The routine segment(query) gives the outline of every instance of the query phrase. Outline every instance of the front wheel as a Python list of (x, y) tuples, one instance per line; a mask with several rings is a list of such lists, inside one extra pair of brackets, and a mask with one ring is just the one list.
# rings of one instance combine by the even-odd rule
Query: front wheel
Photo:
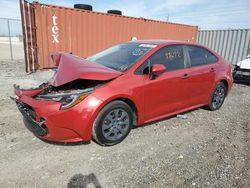
[(131, 129), (133, 120), (133, 115), (132, 110), (128, 104), (122, 101), (113, 101), (105, 106), (99, 113), (95, 121), (92, 129), (92, 133), (94, 140), (98, 143), (102, 145), (109, 146), (117, 144), (121, 142), (129, 133)]
[(227, 92), (226, 86), (222, 83), (220, 81), (220, 84), (219, 82), (215, 88), (214, 92), (213, 92), (211, 97), (210, 102), (208, 105), (208, 109), (213, 111), (219, 109), (222, 105), (225, 99), (226, 95), (226, 90)]

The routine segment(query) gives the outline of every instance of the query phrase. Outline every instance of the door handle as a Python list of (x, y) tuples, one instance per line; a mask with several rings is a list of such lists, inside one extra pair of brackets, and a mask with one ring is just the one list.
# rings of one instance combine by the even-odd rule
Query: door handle
[(211, 72), (215, 72), (216, 71), (215, 68), (211, 68), (210, 71)]
[(188, 79), (189, 77), (189, 75), (188, 74), (184, 74), (182, 77), (182, 79)]

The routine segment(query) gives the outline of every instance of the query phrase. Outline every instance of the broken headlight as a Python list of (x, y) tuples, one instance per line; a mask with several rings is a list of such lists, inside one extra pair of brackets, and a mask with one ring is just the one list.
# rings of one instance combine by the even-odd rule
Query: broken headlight
[(53, 101), (60, 102), (61, 104), (61, 109), (67, 109), (72, 107), (76, 105), (82, 101), (90, 94), (92, 90), (91, 91), (81, 90), (76, 90), (78, 91), (62, 92), (57, 92), (45, 94), (39, 95), (36, 96), (36, 99), (43, 100)]

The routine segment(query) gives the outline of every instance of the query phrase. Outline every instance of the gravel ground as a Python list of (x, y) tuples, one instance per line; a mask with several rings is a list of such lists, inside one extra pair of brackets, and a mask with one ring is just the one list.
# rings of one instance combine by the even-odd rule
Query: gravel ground
[(0, 61), (0, 105), (2, 109), (0, 115), (0, 183), (1, 187), (87, 187), (132, 187), (246, 187), (250, 187), (250, 113), (250, 86), (236, 84), (220, 110), (212, 112), (203, 109), (199, 109), (186, 113), (188, 119), (183, 119), (175, 117), (164, 120), (138, 128), (132, 130), (130, 134), (121, 144), (111, 147), (102, 147), (93, 142), (86, 145), (56, 145), (45, 143), (33, 136), (23, 125), (20, 114), (12, 101), (9, 100), (9, 95), (12, 95), (12, 84), (19, 83), (26, 85), (32, 85), (49, 78), (52, 72), (40, 72), (30, 75), (24, 74), (24, 65), (23, 61), (15, 62)]

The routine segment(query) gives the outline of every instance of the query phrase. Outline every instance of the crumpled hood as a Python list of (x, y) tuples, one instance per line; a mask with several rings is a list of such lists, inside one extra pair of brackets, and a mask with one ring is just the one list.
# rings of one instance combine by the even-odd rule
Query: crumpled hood
[(124, 73), (109, 68), (97, 63), (89, 61), (74, 55), (63, 53), (52, 53), (51, 56), (53, 60), (58, 68), (57, 72), (53, 78), (50, 84), (56, 87), (78, 79), (95, 80), (104, 81), (113, 79), (123, 74)]

